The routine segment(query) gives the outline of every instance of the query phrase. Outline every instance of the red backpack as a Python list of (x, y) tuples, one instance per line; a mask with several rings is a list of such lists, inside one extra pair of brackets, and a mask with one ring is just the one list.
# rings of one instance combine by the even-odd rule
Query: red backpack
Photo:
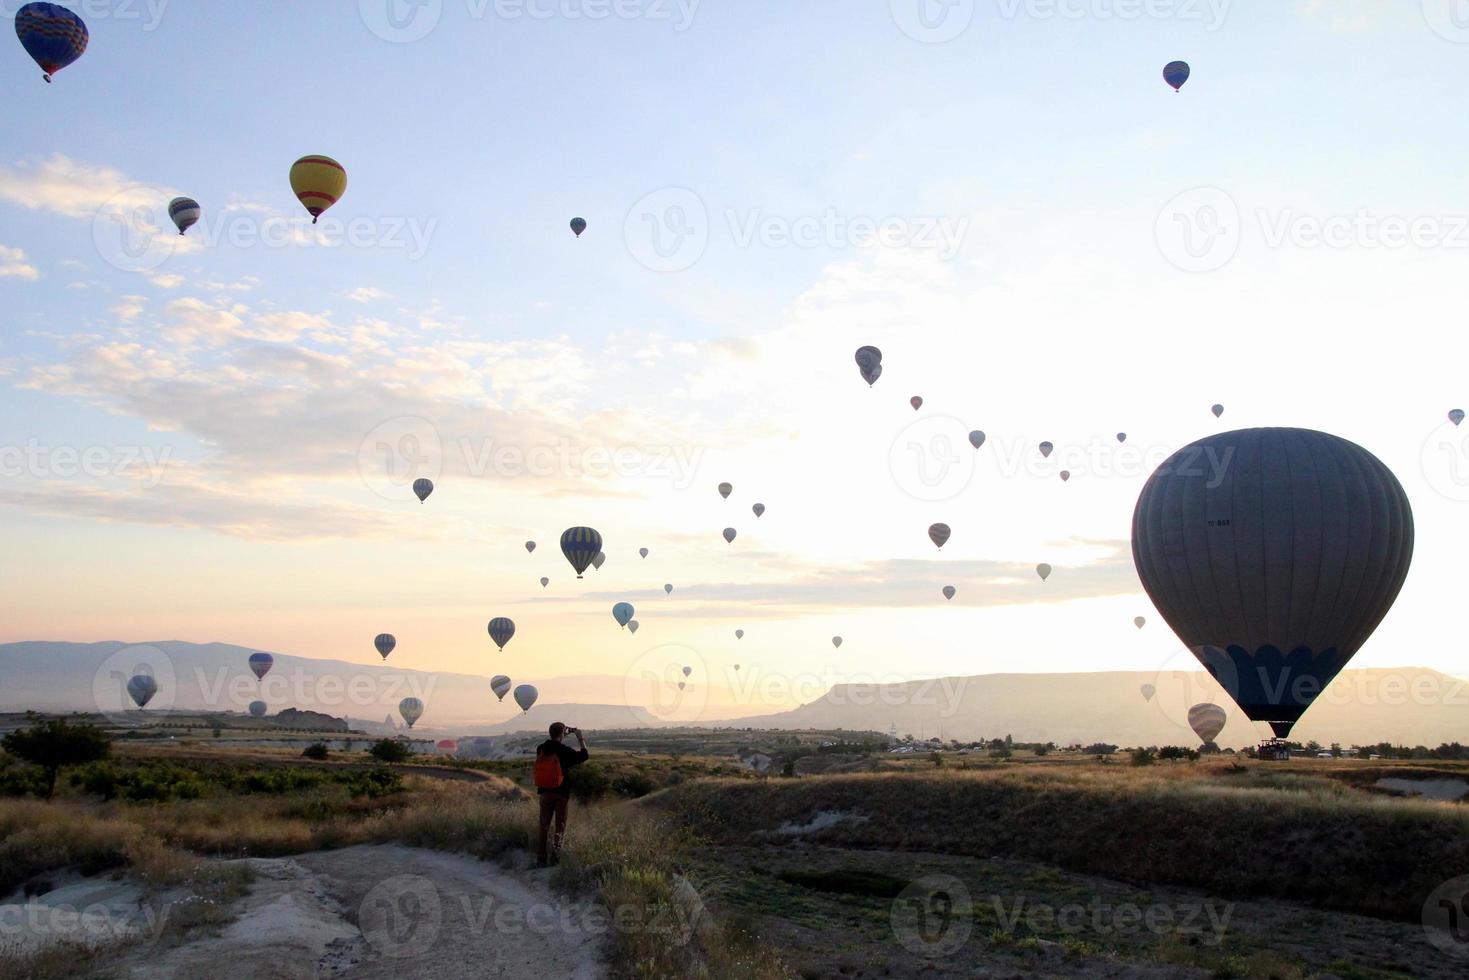
[(538, 748), (533, 770), (534, 782), (537, 788), (552, 789), (557, 789), (561, 787), (564, 777), (558, 753), (553, 750)]

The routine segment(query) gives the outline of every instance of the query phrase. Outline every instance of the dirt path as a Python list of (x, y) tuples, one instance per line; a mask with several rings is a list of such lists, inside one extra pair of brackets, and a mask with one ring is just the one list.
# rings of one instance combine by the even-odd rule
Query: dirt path
[(548, 891), (544, 873), (511, 871), (465, 856), (394, 845), (373, 845), (273, 859), (246, 859), (257, 877), (248, 895), (236, 904), (236, 918), (216, 934), (199, 936), (176, 948), (148, 942), (129, 951), (122, 969), (131, 978), (189, 978), (227, 975), (233, 980), (293, 978), (400, 978), (411, 975), (446, 980), (544, 975), (569, 980), (597, 980), (607, 976), (601, 958), (605, 928), (596, 906), (565, 902)]

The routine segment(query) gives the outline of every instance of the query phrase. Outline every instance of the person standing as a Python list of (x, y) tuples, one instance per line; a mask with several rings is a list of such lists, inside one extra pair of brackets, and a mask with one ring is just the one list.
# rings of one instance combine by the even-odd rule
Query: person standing
[[(557, 864), (566, 826), (570, 799), (569, 776), (571, 769), (587, 761), (589, 755), (581, 730), (556, 721), (549, 728), (549, 739), (537, 747), (534, 769), (534, 778), (539, 798), (539, 838), (537, 868)], [(572, 749), (563, 743), (567, 733), (574, 735), (579, 745), (579, 749)], [(553, 820), (555, 825), (554, 836), (548, 841)]]

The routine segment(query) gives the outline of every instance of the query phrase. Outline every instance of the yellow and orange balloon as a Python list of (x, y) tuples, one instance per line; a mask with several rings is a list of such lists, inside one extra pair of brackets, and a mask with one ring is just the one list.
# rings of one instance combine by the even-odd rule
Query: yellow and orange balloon
[(344, 193), (347, 185), (347, 175), (342, 165), (332, 158), (321, 155), (308, 155), (297, 160), (292, 166), (290, 172), (291, 188), (306, 209), (312, 215), (314, 225), (320, 215), (338, 201)]

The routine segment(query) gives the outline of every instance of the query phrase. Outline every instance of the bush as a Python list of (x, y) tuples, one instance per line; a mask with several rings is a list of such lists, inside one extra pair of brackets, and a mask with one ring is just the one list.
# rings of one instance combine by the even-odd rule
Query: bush
[(571, 770), (569, 777), (571, 796), (582, 802), (589, 802), (603, 798), (611, 787), (611, 780), (604, 767), (596, 762), (582, 764)]
[(407, 761), (410, 755), (408, 748), (404, 743), (394, 739), (384, 738), (374, 743), (368, 751), (372, 757), (383, 763), (401, 763)]
[(329, 752), (327, 745), (321, 742), (317, 742), (308, 746), (303, 750), (302, 755), (307, 758), (319, 761), (324, 760), (328, 758)]
[(1133, 750), (1131, 754), (1131, 764), (1134, 766), (1145, 766), (1153, 764), (1155, 760), (1154, 750), (1140, 747)]
[(647, 795), (657, 789), (657, 785), (651, 777), (642, 772), (635, 772), (621, 774), (613, 780), (611, 786), (613, 792), (620, 796), (627, 798), (639, 798)]

